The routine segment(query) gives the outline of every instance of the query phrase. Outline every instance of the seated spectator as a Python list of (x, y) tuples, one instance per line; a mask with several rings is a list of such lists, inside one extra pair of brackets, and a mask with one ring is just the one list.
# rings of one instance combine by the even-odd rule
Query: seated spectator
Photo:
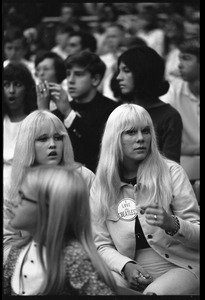
[(70, 34), (66, 50), (68, 54), (68, 56), (71, 55), (76, 54), (82, 51), (87, 50), (85, 51), (90, 51), (94, 53), (96, 52), (97, 44), (97, 42), (94, 36), (90, 33), (86, 31), (81, 31), (75, 31)]
[(169, 82), (177, 77), (181, 77), (178, 69), (179, 59), (179, 47), (182, 42), (184, 38), (184, 26), (183, 22), (184, 22), (183, 18), (180, 15), (174, 14), (170, 16), (166, 22), (164, 29), (165, 36), (164, 37), (164, 51), (163, 56), (165, 60), (165, 77)]
[(4, 161), (3, 170), (3, 184), (4, 198), (8, 199), (8, 191), (10, 187), (10, 176), (16, 142), (20, 126), (25, 117), (37, 108), (37, 97), (36, 93), (35, 82), (28, 68), (24, 64), (20, 63), (9, 63), (3, 70), (3, 101), (2, 105), (3, 115), (3, 163)]
[[(68, 135), (64, 125), (55, 115), (48, 111), (36, 110), (28, 115), (22, 122), (16, 142), (11, 172), (11, 181), (8, 199), (4, 199), (4, 239), (8, 240), (13, 236), (14, 230), (8, 223), (10, 219), (10, 211), (13, 205), (14, 204), (19, 201), (19, 190), (27, 167), (32, 167), (38, 165), (61, 165), (76, 168), (83, 176), (89, 189), (92, 183), (94, 176), (92, 172), (74, 161), (73, 151), (69, 136)], [(17, 239), (19, 236), (19, 232), (16, 233)]]
[(178, 162), (180, 161), (181, 147), (182, 123), (181, 117), (178, 111), (173, 107), (164, 103), (159, 97), (167, 92), (169, 86), (168, 82), (164, 80), (164, 72), (165, 66), (162, 57), (152, 48), (145, 46), (138, 46), (129, 49), (120, 56), (118, 62), (119, 73), (117, 77), (122, 96), (122, 100), (125, 102), (131, 102), (139, 105), (145, 108), (150, 115), (154, 124), (157, 136), (158, 145), (160, 152), (168, 158)]
[(33, 62), (26, 60), (25, 57), (28, 49), (27, 44), (26, 38), (23, 34), (23, 31), (18, 28), (17, 29), (13, 28), (7, 30), (6, 31), (3, 37), (4, 51), (4, 55), (6, 59), (5, 59), (3, 63), (3, 67), (7, 66), (9, 62), (18, 63), (20, 62), (26, 65), (26, 66), (34, 77), (35, 71), (34, 65)]
[(105, 75), (98, 89), (102, 92), (103, 95), (116, 101), (117, 100), (114, 96), (113, 92), (110, 86), (110, 83), (113, 76), (116, 70), (117, 66), (117, 61), (119, 56), (122, 52), (121, 48), (121, 44), (123, 40), (125, 37), (125, 32), (124, 28), (121, 24), (115, 23), (109, 25), (105, 31), (105, 37), (103, 45), (107, 48), (105, 54), (101, 55), (100, 57), (105, 64), (106, 66), (106, 70)]
[(51, 51), (57, 54), (64, 60), (67, 58), (68, 54), (68, 53), (66, 50), (66, 49), (70, 34), (73, 30), (73, 28), (72, 27), (67, 25), (59, 24), (56, 29), (55, 39), (56, 45), (56, 46), (51, 49)]
[[(167, 94), (160, 98), (167, 103), (169, 103), (178, 110), (182, 118), (183, 126), (182, 136), (181, 153), (181, 162), (186, 170), (191, 163), (192, 168), (196, 168), (196, 172), (198, 173), (198, 180), (199, 176), (200, 146), (200, 43), (199, 38), (192, 38), (183, 42), (180, 47), (179, 64), (179, 70), (182, 78), (174, 80), (171, 85), (170, 89)], [(194, 171), (191, 169), (191, 173)], [(193, 176), (191, 174), (190, 179)]]
[(191, 185), (185, 172), (181, 166), (175, 162), (167, 159), (161, 155), (158, 149), (153, 123), (147, 111), (142, 107), (135, 104), (123, 104), (116, 108), (108, 118), (102, 138), (100, 156), (95, 179), (91, 188), (90, 197), (91, 210), (93, 219), (93, 230), (96, 247), (106, 263), (110, 268), (116, 280), (117, 285), (128, 287), (146, 293), (150, 292), (160, 295), (199, 295), (199, 207)]
[(106, 120), (113, 109), (119, 105), (110, 99), (105, 97), (97, 91), (97, 89), (105, 73), (105, 65), (102, 61), (96, 54), (87, 51), (83, 51), (78, 54), (69, 56), (66, 61), (66, 69), (69, 93), (73, 99), (70, 103), (68, 100), (68, 96), (59, 85), (51, 83), (49, 85), (49, 90), (44, 84), (45, 93), (42, 94), (38, 91), (41, 101), (41, 108), (48, 109), (50, 98), (54, 100), (58, 109), (54, 112), (64, 123), (70, 137), (74, 151), (75, 160), (81, 163), (94, 172), (97, 164), (99, 151), (100, 141)]
[(93, 241), (90, 218), (89, 197), (89, 191), (83, 178), (77, 170), (54, 166), (41, 167), (28, 168), (19, 190), (19, 201), (12, 209), (12, 217), (10, 223), (13, 228), (17, 230), (26, 230), (29, 234), (24, 238), (20, 239), (13, 246), (11, 243), (4, 253), (5, 262), (4, 267), (4, 295), (101, 295), (114, 295), (117, 291), (114, 279), (109, 269), (98, 254)]
[[(40, 84), (41, 85), (45, 83), (47, 85), (50, 83), (55, 83), (62, 84), (63, 81), (66, 77), (66, 72), (64, 62), (60, 56), (55, 53), (48, 51), (48, 52), (41, 51), (43, 52), (39, 52), (36, 58), (35, 63), (37, 83), (38, 85)], [(51, 99), (49, 108), (51, 111), (57, 108), (53, 100)]]

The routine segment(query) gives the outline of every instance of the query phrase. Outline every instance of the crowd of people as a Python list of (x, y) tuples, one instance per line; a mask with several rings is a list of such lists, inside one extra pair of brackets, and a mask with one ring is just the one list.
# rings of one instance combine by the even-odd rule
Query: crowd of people
[[(3, 38), (3, 228), (4, 261), (3, 266), (3, 294), (8, 295), (163, 295), (199, 295), (200, 164), (200, 10), (198, 2), (194, 4), (148, 3), (85, 3), (80, 5), (72, 3), (59, 4), (46, 13), (46, 5), (33, 3), (30, 8), (39, 13), (29, 19), (29, 6), (22, 7), (16, 3), (4, 3)], [(57, 6), (60, 12), (56, 16)]]

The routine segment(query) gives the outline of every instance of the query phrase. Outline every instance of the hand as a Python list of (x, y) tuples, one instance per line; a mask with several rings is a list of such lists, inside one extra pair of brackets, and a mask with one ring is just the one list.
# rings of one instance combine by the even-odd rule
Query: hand
[(71, 111), (72, 110), (69, 102), (67, 93), (66, 92), (61, 86), (61, 85), (54, 83), (49, 83), (50, 92), (51, 98), (55, 103), (59, 111), (63, 114), (65, 118), (68, 116)]
[(153, 280), (151, 276), (139, 265), (134, 263), (129, 262), (129, 263), (126, 264), (123, 271), (124, 271), (125, 276), (129, 284), (129, 287), (135, 290), (140, 291), (145, 289)]
[(141, 206), (141, 209), (145, 210), (145, 215), (146, 221), (149, 225), (161, 227), (163, 229), (169, 231), (171, 231), (175, 229), (175, 222), (172, 217), (171, 215), (167, 214), (167, 213), (162, 206), (160, 206), (157, 204), (151, 204), (153, 205)]
[(49, 89), (49, 85), (47, 81), (41, 81), (36, 85), (37, 99), (37, 103), (38, 109), (49, 109), (50, 95)]

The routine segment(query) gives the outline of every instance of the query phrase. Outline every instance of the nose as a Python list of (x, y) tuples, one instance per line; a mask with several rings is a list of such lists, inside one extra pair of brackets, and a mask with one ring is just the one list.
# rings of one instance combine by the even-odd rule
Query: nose
[(139, 142), (144, 141), (144, 137), (141, 131), (137, 131), (139, 132), (136, 134), (136, 141)]
[(116, 81), (117, 79), (118, 81), (122, 79), (121, 77), (121, 73), (120, 71), (116, 77)]
[(50, 138), (49, 143), (49, 148), (51, 149), (55, 149), (56, 148), (56, 144), (54, 138)]
[(14, 84), (11, 82), (8, 89), (10, 93), (14, 93), (15, 87), (14, 89)]
[(67, 79), (69, 83), (73, 83), (74, 81), (74, 75), (75, 74), (71, 73), (67, 76)]

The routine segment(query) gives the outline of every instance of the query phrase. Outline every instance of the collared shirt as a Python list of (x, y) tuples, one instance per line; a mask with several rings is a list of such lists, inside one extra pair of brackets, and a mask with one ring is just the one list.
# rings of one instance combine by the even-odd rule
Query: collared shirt
[(181, 116), (183, 124), (182, 141), (184, 147), (192, 145), (200, 145), (200, 98), (193, 95), (188, 86), (188, 83), (180, 79), (172, 80), (168, 93), (159, 98), (163, 101), (170, 104), (177, 109)]

